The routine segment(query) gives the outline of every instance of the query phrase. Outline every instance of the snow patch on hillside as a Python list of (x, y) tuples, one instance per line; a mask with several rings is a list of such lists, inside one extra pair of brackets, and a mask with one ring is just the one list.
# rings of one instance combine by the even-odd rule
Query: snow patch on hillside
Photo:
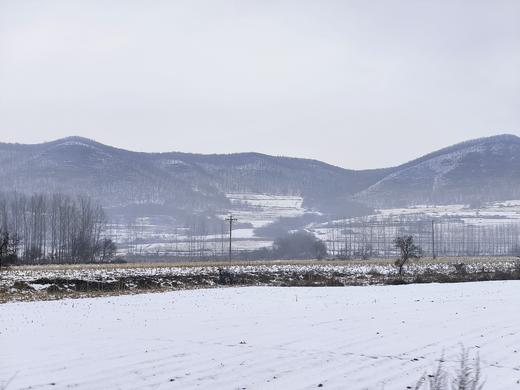
[(241, 223), (249, 223), (255, 228), (261, 227), (273, 222), (277, 219), (283, 217), (296, 217), (304, 214), (306, 210), (303, 206), (303, 198), (299, 196), (283, 195), (265, 194), (243, 193), (230, 193), (225, 195), (231, 202), (233, 206), (231, 211), (235, 217), (237, 217)]
[(520, 222), (520, 200), (510, 200), (501, 202), (492, 202), (484, 204), (480, 207), (472, 207), (462, 204), (440, 205), (419, 205), (406, 208), (399, 208), (381, 209), (377, 210), (376, 218), (384, 219), (391, 219), (391, 218), (405, 215), (409, 216), (416, 215), (414, 216), (437, 218), (446, 217), (460, 219), (467, 223), (476, 224), (494, 224)]

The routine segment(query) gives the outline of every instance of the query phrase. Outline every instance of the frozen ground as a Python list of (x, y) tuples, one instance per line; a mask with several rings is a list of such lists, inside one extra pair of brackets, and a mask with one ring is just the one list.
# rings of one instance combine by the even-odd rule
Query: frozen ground
[[(247, 251), (272, 246), (273, 240), (255, 236), (253, 229), (267, 225), (282, 217), (294, 217), (302, 215), (307, 211), (303, 206), (303, 198), (300, 196), (246, 193), (231, 193), (226, 195), (233, 207), (218, 217), (224, 221), (231, 212), (238, 220), (238, 224), (233, 231), (234, 249)], [(129, 243), (131, 247), (131, 252), (137, 254), (166, 254), (179, 251), (188, 251), (190, 238), (186, 228), (174, 228), (170, 217), (164, 216), (160, 218), (138, 218), (132, 226), (115, 223), (110, 226), (112, 238), (119, 244), (119, 253), (123, 255), (129, 252)], [(220, 231), (208, 231), (205, 237), (205, 248), (212, 253), (219, 253), (227, 251), (228, 229), (227, 223), (223, 222)]]
[(55, 299), (103, 294), (108, 295), (223, 286), (347, 286), (380, 285), (402, 283), (418, 283), (505, 280), (520, 280), (520, 264), (516, 258), (488, 258), (466, 258), (422, 259), (406, 266), (400, 278), (392, 260), (321, 262), (303, 261), (261, 263), (257, 262), (178, 264), (158, 263), (106, 264), (74, 265), (57, 265), (14, 267), (0, 272), (0, 302)]
[[(255, 236), (254, 229), (267, 225), (282, 217), (297, 217), (311, 211), (303, 208), (303, 198), (299, 196), (245, 193), (231, 193), (226, 195), (232, 203), (232, 209), (219, 216), (224, 220), (231, 212), (239, 221), (239, 225), (233, 232), (235, 250), (252, 250), (272, 246), (272, 240), (268, 238)], [(444, 205), (420, 205), (407, 208), (379, 209), (374, 215), (367, 216), (368, 219), (393, 221), (403, 216), (414, 216), (424, 218), (447, 218), (464, 221), (467, 225), (493, 225), (517, 223), (520, 221), (520, 200), (508, 200), (510, 201), (486, 203), (477, 208), (471, 208), (467, 205), (460, 204)], [(172, 226), (155, 222), (149, 218), (140, 218), (136, 225), (133, 232), (129, 231), (128, 226), (118, 225), (113, 226), (114, 238), (119, 244), (121, 255), (127, 252), (128, 237), (133, 235), (140, 240), (133, 245), (133, 253), (142, 254), (166, 254), (178, 251), (187, 251), (189, 246), (186, 229), (178, 229), (176, 237)], [(223, 224), (221, 231), (209, 234), (205, 237), (207, 250), (213, 253), (223, 253), (227, 247), (227, 224)], [(330, 230), (325, 222), (308, 225), (307, 229), (320, 238), (326, 240)]]
[(303, 207), (303, 198), (298, 196), (263, 194), (243, 193), (232, 193), (226, 195), (236, 207), (231, 211), (240, 221), (252, 224), (254, 228), (264, 226), (272, 222), (281, 217), (295, 217), (304, 214), (306, 210)]
[(404, 389), (415, 382), (426, 371), (430, 371), (443, 351), (447, 367), (456, 366), (461, 343), (480, 355), (487, 390), (520, 389), (520, 312), (518, 308), (520, 281), (476, 283), (324, 288), (284, 288), (262, 287), (210, 289), (106, 298), (0, 304), (0, 382), (12, 379), (6, 389), (192, 389), (313, 389), (320, 386), (329, 389)]
[(511, 200), (502, 202), (492, 202), (484, 204), (477, 208), (471, 208), (467, 205), (459, 204), (432, 206), (425, 205), (419, 206), (413, 206), (408, 208), (382, 209), (377, 211), (377, 216), (383, 219), (406, 215), (417, 215), (429, 217), (444, 217), (459, 218), (463, 220), (467, 223), (476, 224), (494, 224), (518, 222), (520, 218), (520, 200)]

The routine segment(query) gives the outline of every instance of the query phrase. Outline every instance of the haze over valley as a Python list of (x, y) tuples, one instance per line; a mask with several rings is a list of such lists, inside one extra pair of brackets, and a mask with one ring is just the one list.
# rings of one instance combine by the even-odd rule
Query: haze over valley
[[(466, 225), (483, 219), (479, 217), (486, 208), (496, 209), (484, 222), (507, 221), (516, 216), (517, 201), (497, 209), (496, 203), (520, 199), (520, 138), (513, 135), (499, 135), (493, 137), (471, 140), (442, 149), (395, 167), (384, 167), (373, 170), (349, 170), (314, 160), (251, 153), (205, 155), (177, 152), (153, 153), (132, 152), (80, 137), (70, 137), (42, 144), (0, 144), (0, 162), (4, 168), (0, 174), (0, 191), (26, 193), (62, 193), (74, 196), (86, 195), (102, 205), (108, 217), (111, 234), (123, 253), (156, 254), (184, 250), (190, 235), (206, 236), (212, 251), (224, 252), (227, 229), (224, 220), (230, 213), (238, 218), (235, 228), (235, 249), (248, 251), (270, 246), (274, 239), (290, 231), (305, 230), (326, 241), (333, 241), (328, 230), (334, 226), (334, 221), (379, 220), (394, 220), (396, 215), (412, 215), (420, 219), (443, 218), (459, 219), (466, 216)], [(442, 212), (447, 207), (452, 213)]]

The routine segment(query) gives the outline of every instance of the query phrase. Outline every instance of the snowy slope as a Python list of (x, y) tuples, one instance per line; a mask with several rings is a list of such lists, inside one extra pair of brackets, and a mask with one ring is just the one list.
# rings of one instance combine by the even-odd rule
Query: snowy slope
[(357, 194), (356, 198), (376, 206), (385, 207), (391, 205), (402, 206), (429, 203), (468, 203), (474, 201), (487, 201), (511, 199), (516, 199), (520, 193), (520, 138), (513, 135), (501, 135), (492, 137), (477, 139), (450, 146), (400, 166), (383, 178)]
[(61, 192), (88, 195), (102, 202), (112, 214), (134, 216), (167, 215), (181, 217), (198, 213), (213, 213), (229, 210), (230, 205), (225, 193), (270, 194), (302, 197), (304, 208), (337, 215), (359, 215), (371, 211), (362, 202), (371, 206), (381, 208), (437, 203), (448, 204), (478, 201), (495, 201), (520, 198), (520, 138), (513, 135), (500, 135), (465, 142), (439, 150), (397, 167), (356, 171), (337, 167), (315, 160), (270, 156), (257, 153), (242, 153), (226, 155), (204, 155), (175, 152), (169, 153), (140, 153), (119, 149), (80, 137), (71, 137), (36, 145), (0, 144), (0, 191), (38, 192)]
[(448, 368), (456, 365), (461, 343), (480, 354), (483, 373), (487, 379), (485, 390), (519, 389), (520, 371), (520, 312), (516, 309), (520, 292), (520, 282), (499, 282), (371, 287), (324, 288), (233, 288), (189, 291), (108, 298), (0, 304), (0, 382), (12, 380), (6, 389), (193, 389), (313, 389), (321, 385), (326, 389), (403, 389), (411, 385), (426, 371), (430, 371), (443, 351)]
[(387, 170), (354, 171), (330, 165), (316, 160), (271, 156), (258, 153), (242, 153), (222, 155), (207, 155), (176, 152), (166, 153), (141, 153), (116, 148), (80, 137), (69, 137), (51, 142), (33, 145), (7, 144), (0, 142), (0, 191), (37, 192), (61, 192), (88, 195), (100, 201), (112, 214), (134, 216), (168, 215), (180, 217), (200, 213), (212, 214), (221, 210), (228, 210), (230, 205), (225, 196), (229, 192), (286, 195), (296, 195), (304, 198), (309, 207), (320, 210), (333, 204), (355, 208), (359, 205), (337, 198), (347, 196), (367, 187), (381, 178)]

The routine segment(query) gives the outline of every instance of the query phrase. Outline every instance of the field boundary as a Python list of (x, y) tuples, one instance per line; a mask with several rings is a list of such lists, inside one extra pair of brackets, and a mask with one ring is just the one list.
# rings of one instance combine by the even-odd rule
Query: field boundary
[(503, 280), (520, 280), (520, 261), (516, 258), (489, 258), (447, 259), (423, 259), (409, 264), (401, 276), (390, 260), (352, 261), (286, 261), (263, 263), (253, 262), (168, 264), (118, 264), (56, 265), (12, 267), (0, 273), (0, 303), (15, 301), (47, 300), (156, 292), (201, 288), (210, 288), (230, 286), (332, 286), (394, 285), (418, 283), (446, 283)]

